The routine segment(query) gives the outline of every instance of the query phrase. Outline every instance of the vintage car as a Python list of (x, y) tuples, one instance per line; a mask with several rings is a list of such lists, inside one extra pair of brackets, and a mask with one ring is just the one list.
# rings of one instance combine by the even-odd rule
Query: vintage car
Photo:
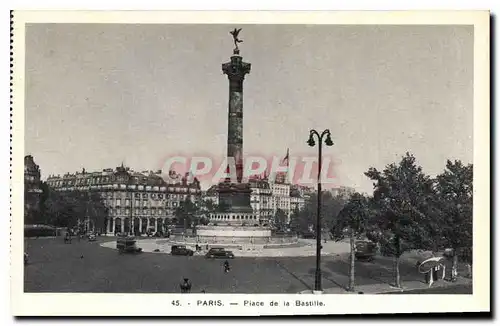
[(142, 252), (142, 248), (139, 248), (134, 237), (127, 236), (129, 237), (121, 237), (117, 239), (117, 248), (120, 254), (121, 253), (138, 253)]
[(205, 257), (208, 258), (230, 258), (230, 259), (234, 258), (234, 255), (232, 251), (226, 250), (223, 248), (212, 248), (206, 253)]
[(171, 255), (186, 256), (193, 256), (194, 252), (193, 250), (186, 248), (186, 246), (182, 245), (173, 245), (171, 248)]
[(97, 238), (96, 234), (89, 234), (88, 237), (88, 241), (93, 242), (94, 240), (95, 242)]
[(366, 240), (359, 240), (355, 242), (355, 255), (356, 259), (361, 260), (366, 260), (371, 261), (376, 254), (377, 248), (376, 244), (373, 242)]

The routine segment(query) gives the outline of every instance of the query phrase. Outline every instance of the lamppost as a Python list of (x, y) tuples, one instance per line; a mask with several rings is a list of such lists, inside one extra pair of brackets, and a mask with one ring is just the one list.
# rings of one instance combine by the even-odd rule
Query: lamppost
[[(316, 136), (319, 142), (318, 147), (318, 162), (317, 197), (317, 207), (316, 242), (316, 266), (315, 279), (314, 292), (322, 292), (321, 279), (321, 269), (320, 265), (321, 259), (321, 191), (322, 193), (321, 184), (322, 156), (322, 149), (323, 141), (328, 147), (333, 145), (330, 132), (328, 129), (324, 130), (321, 134), (314, 129), (310, 131), (310, 135), (307, 144), (312, 147), (316, 145), (314, 138)], [(326, 136), (325, 140), (323, 138)]]

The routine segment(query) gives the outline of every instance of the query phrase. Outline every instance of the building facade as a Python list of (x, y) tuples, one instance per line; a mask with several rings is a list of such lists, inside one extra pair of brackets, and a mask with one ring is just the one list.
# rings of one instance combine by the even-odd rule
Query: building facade
[(341, 197), (346, 199), (350, 197), (349, 196), (355, 192), (355, 189), (351, 187), (343, 186), (338, 186), (340, 187), (336, 187), (329, 189), (329, 192), (335, 197)]
[(270, 184), (271, 191), (272, 195), (272, 201), (273, 215), (275, 215), (279, 208), (281, 210), (290, 218), (291, 213), (290, 186), (290, 184), (285, 182), (281, 182), (277, 180), (275, 182)]
[(35, 163), (33, 158), (30, 154), (24, 157), (24, 218), (25, 224), (32, 224), (37, 222), (37, 216), (40, 212), (40, 201), (42, 193), (41, 184), (41, 172), (39, 166)]
[(290, 189), (290, 211), (292, 212), (296, 210), (300, 210), (304, 209), (306, 198), (304, 194), (297, 185), (292, 185)]
[(260, 225), (268, 225), (273, 216), (274, 211), (273, 209), (272, 192), (269, 183), (266, 178), (258, 177), (254, 177), (249, 180), (251, 191), (252, 189), (251, 198), (251, 206), (254, 212), (257, 216)]
[(161, 171), (150, 171), (136, 172), (122, 166), (115, 169), (105, 169), (99, 172), (89, 172), (83, 171), (72, 174), (68, 173), (63, 176), (49, 176), (46, 183), (52, 188), (59, 191), (94, 191), (99, 193), (108, 210), (105, 233), (111, 235), (119, 233), (136, 234), (145, 234), (149, 232), (165, 232), (168, 226), (176, 223), (174, 214), (175, 210), (184, 200), (189, 199), (194, 202), (198, 202), (201, 198), (201, 190), (197, 178), (188, 183), (188, 175), (182, 176), (170, 170), (168, 178), (164, 179)]

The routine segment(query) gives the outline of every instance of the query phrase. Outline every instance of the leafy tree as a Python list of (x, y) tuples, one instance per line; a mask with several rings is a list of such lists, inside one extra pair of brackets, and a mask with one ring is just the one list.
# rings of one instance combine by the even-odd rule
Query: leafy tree
[(291, 222), (293, 225), (295, 230), (299, 233), (308, 233), (311, 227), (315, 230), (316, 219), (317, 209), (316, 211), (317, 203), (317, 197), (318, 196), (314, 195), (307, 199), (303, 208), (294, 215)]
[[(292, 226), (297, 232), (304, 233), (309, 232), (311, 226), (313, 229), (316, 233), (317, 213), (317, 194), (312, 194), (306, 201), (303, 209), (298, 211), (292, 212), (291, 221)], [(345, 203), (345, 199), (340, 196), (333, 196), (329, 191), (324, 191), (322, 194), (322, 208), (321, 212), (322, 216), (322, 230), (330, 230), (333, 228), (334, 222), (337, 216), (342, 209)]]
[(442, 245), (448, 248), (453, 248), (452, 279), (456, 279), (459, 256), (468, 263), (472, 265), (472, 241), (473, 187), (473, 164), (464, 165), (461, 161), (453, 161), (447, 160), (445, 171), (436, 177), (436, 190), (438, 197), (439, 207), (442, 213), (443, 220), (440, 225)]
[(100, 194), (96, 192), (87, 192), (82, 196), (86, 206), (85, 209), (87, 218), (91, 221), (95, 229), (101, 232), (105, 231), (107, 227), (107, 223), (108, 209), (104, 202), (104, 201)]
[(45, 219), (48, 224), (61, 227), (74, 227), (76, 224), (78, 218), (74, 212), (75, 210), (69, 199), (60, 193), (50, 190), (50, 194), (44, 203), (44, 208), (43, 210), (46, 217)]
[(190, 198), (186, 198), (185, 200), (181, 202), (179, 206), (174, 210), (174, 215), (177, 220), (178, 225), (183, 225), (185, 230), (193, 224), (197, 225), (198, 219), (198, 208), (195, 203), (192, 202)]
[(389, 164), (382, 172), (372, 167), (364, 174), (374, 181), (374, 193), (372, 202), (378, 213), (374, 221), (379, 231), (369, 233), (372, 239), (380, 244), (382, 253), (394, 257), (394, 270), (395, 286), (401, 287), (399, 267), (401, 255), (406, 251), (414, 249), (434, 249), (437, 239), (432, 231), (436, 222), (431, 218), (436, 216), (434, 201), (435, 196), (432, 179), (423, 172), (421, 167), (417, 165), (413, 155), (407, 153), (398, 164)]
[(205, 213), (209, 214), (215, 212), (217, 207), (213, 200), (209, 199), (205, 199), (207, 200), (202, 200), (200, 204), (201, 210), (204, 214)]
[(47, 187), (45, 196), (43, 200), (42, 210), (45, 217), (44, 220), (49, 224), (61, 227), (75, 227), (82, 223), (86, 220), (90, 220), (96, 229), (105, 229), (105, 223), (108, 212), (103, 200), (98, 193), (73, 191), (71, 192), (62, 192), (56, 191)]
[(277, 209), (274, 219), (274, 223), (278, 230), (283, 230), (285, 227), (287, 223), (288, 218), (286, 213), (282, 210), (281, 209)]
[(331, 232), (335, 241), (340, 241), (347, 237), (350, 237), (350, 259), (349, 282), (348, 291), (354, 291), (355, 287), (355, 240), (365, 234), (369, 228), (370, 217), (374, 215), (370, 208), (370, 202), (369, 198), (359, 193), (353, 193), (346, 204), (339, 213), (331, 230)]
[(201, 200), (198, 205), (198, 212), (200, 216), (200, 221), (199, 219), (200, 224), (207, 225), (209, 222), (210, 216), (217, 211), (217, 206), (214, 202), (213, 200), (207, 199), (205, 200)]
[(333, 196), (331, 192), (325, 191), (322, 196), (322, 215), (323, 227), (327, 230), (331, 230), (336, 222), (336, 218), (344, 207), (347, 201), (345, 197), (341, 196)]
[(297, 232), (299, 229), (299, 225), (300, 211), (298, 207), (297, 207), (292, 210), (290, 218), (290, 227), (292, 231)]

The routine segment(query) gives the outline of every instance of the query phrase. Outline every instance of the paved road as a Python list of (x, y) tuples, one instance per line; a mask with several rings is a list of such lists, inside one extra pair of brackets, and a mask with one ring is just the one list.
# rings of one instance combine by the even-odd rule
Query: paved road
[[(164, 293), (179, 292), (179, 283), (183, 277), (191, 278), (193, 285), (192, 292), (241, 293), (296, 293), (309, 289), (314, 283), (315, 257), (279, 258), (237, 258), (231, 261), (232, 272), (225, 274), (222, 270), (222, 260), (208, 260), (203, 257), (179, 257), (156, 253), (128, 254), (121, 255), (115, 250), (101, 247), (98, 242), (90, 243), (84, 240), (80, 242), (73, 240), (73, 244), (64, 244), (62, 239), (30, 239), (25, 242), (31, 261), (25, 270), (25, 292), (96, 292), (119, 293)], [(356, 283), (361, 284), (390, 283), (392, 279), (392, 262), (390, 258), (377, 257), (373, 263), (356, 262)], [(325, 257), (322, 264), (324, 288), (347, 286), (349, 266), (346, 255)], [(410, 280), (422, 280), (422, 275), (416, 272), (414, 265), (402, 263), (400, 268), (403, 282)]]

